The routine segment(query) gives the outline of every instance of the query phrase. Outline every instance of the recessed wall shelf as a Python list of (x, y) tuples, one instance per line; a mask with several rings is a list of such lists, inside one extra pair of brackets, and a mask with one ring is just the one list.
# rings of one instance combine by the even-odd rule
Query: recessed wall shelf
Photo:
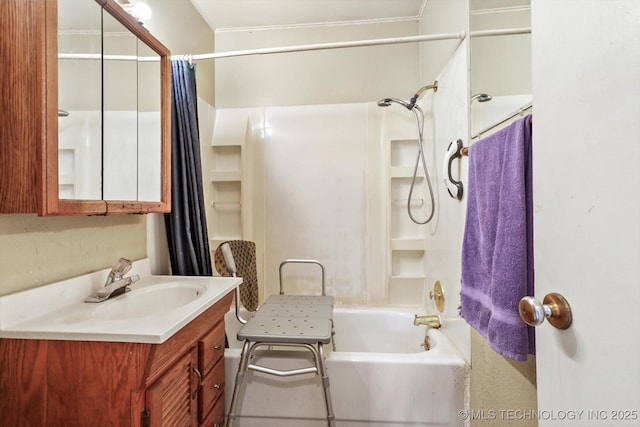
[[(415, 165), (417, 143), (416, 139), (391, 139), (388, 144), (389, 154), (387, 212), (388, 247), (387, 256), (388, 276), (387, 299), (388, 304), (405, 306), (414, 305), (420, 305), (423, 300), (425, 285), (425, 263), (426, 243), (423, 226), (414, 224), (410, 219), (407, 212), (407, 199)], [(417, 196), (415, 192), (411, 205), (419, 212), (425, 205), (424, 197)], [(423, 186), (425, 181), (423, 176), (418, 175), (416, 182), (416, 188)]]
[(212, 222), (209, 226), (209, 232), (211, 240), (210, 248), (214, 252), (219, 244), (227, 240), (238, 240), (244, 237), (244, 221), (243, 184), (245, 177), (243, 151), (248, 133), (249, 119), (246, 112), (241, 110), (217, 110), (211, 147), (213, 152), (212, 165), (210, 172), (210, 181), (213, 188), (212, 198), (209, 202), (209, 209), (213, 209)]
[[(390, 178), (412, 178), (413, 174), (414, 166), (390, 166)], [(421, 176), (420, 170), (419, 168), (417, 178), (419, 180), (424, 178), (424, 176)]]
[(408, 238), (404, 239), (400, 238), (392, 238), (390, 241), (390, 248), (392, 251), (409, 250), (425, 250), (425, 238)]
[(210, 176), (211, 182), (223, 182), (238, 181), (238, 182), (242, 181), (242, 171), (238, 170), (212, 170)]

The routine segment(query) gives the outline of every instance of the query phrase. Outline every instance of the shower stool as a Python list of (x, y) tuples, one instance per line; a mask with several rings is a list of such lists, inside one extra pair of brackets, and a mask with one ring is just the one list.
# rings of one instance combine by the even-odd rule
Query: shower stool
[[(323, 345), (332, 342), (333, 328), (333, 297), (324, 295), (324, 268), (319, 262), (312, 260), (287, 260), (280, 264), (280, 294), (270, 296), (239, 331), (237, 337), (239, 341), (244, 341), (230, 405), (226, 426), (230, 427), (237, 415), (235, 412), (239, 393), (246, 371), (250, 370), (281, 377), (315, 373), (321, 377), (327, 416), (327, 423), (329, 427), (335, 426), (335, 418), (331, 400), (329, 379), (326, 368)], [(322, 268), (322, 296), (298, 295), (284, 295), (282, 284), (282, 267), (289, 263), (316, 263)], [(266, 346), (270, 351), (275, 347), (298, 347), (310, 352), (313, 359), (313, 366), (296, 369), (285, 370), (249, 363), (256, 350)]]

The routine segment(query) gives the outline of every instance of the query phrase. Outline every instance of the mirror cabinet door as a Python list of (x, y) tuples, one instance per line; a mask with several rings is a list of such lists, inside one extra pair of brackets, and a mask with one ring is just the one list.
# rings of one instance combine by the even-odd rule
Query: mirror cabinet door
[[(57, 170), (59, 214), (169, 212), (170, 142), (170, 78), (169, 51), (129, 15), (114, 0), (58, 0), (58, 107), (60, 111), (58, 122), (58, 166)], [(96, 207), (103, 206), (103, 212), (96, 212)]]
[(84, 0), (58, 0), (58, 96), (58, 190), (60, 199), (75, 199), (98, 200), (102, 199), (102, 133), (101, 126), (102, 90), (102, 54), (101, 7), (97, 3)]
[(162, 109), (161, 94), (161, 64), (159, 55), (144, 43), (138, 39), (138, 56), (139, 54), (137, 87), (138, 93), (138, 163), (137, 167), (138, 177), (138, 200), (148, 202), (160, 202), (162, 198), (162, 146), (161, 142), (162, 138), (161, 113)]
[(138, 200), (137, 193), (138, 126), (137, 119), (138, 100), (137, 95), (137, 55), (138, 39), (121, 23), (103, 9), (103, 30), (102, 35), (104, 56), (103, 57), (103, 163), (102, 173), (103, 189), (103, 199), (133, 201)]

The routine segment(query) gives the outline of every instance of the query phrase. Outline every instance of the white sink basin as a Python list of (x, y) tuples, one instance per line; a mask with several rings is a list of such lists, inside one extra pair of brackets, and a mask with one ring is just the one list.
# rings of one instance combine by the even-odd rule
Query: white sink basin
[(194, 301), (202, 296), (206, 290), (205, 286), (197, 284), (193, 284), (182, 282), (178, 282), (146, 287), (129, 292), (119, 297), (98, 304), (92, 314), (95, 317), (107, 320), (120, 320), (138, 318), (165, 314)]
[(102, 287), (110, 269), (0, 297), (0, 338), (52, 339), (155, 343), (161, 343), (235, 289), (241, 282), (242, 278), (211, 277), (151, 276), (146, 261), (139, 270), (129, 272), (140, 275), (141, 279), (131, 286), (131, 291), (100, 303), (83, 303), (84, 299)]

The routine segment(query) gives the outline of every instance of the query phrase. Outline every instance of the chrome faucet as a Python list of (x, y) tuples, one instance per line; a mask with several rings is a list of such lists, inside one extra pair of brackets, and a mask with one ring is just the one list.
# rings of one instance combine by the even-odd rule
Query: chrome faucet
[(112, 268), (105, 282), (104, 287), (100, 288), (95, 294), (90, 296), (85, 299), (85, 302), (92, 303), (98, 303), (122, 294), (129, 290), (129, 286), (139, 280), (139, 275), (133, 275), (129, 277), (123, 277), (132, 268), (132, 264), (130, 260), (121, 257), (118, 262), (112, 266)]
[(438, 329), (441, 327), (442, 323), (440, 315), (426, 315), (418, 316), (416, 313), (413, 324), (417, 326), (425, 325), (431, 328)]
[(113, 265), (111, 270), (105, 282), (105, 286), (117, 281), (121, 280), (127, 272), (131, 270), (132, 266), (132, 262), (125, 258), (120, 258), (117, 263)]

